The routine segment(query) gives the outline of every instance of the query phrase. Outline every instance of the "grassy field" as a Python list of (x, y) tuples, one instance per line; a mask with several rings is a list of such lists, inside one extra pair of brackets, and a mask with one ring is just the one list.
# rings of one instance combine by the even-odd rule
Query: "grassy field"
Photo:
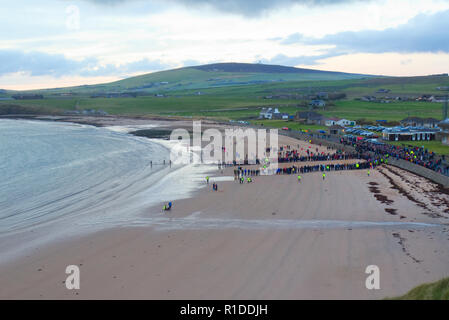
[(258, 125), (262, 125), (266, 127), (273, 128), (280, 128), (287, 127), (292, 130), (296, 130), (300, 131), (302, 130), (306, 130), (309, 132), (315, 132), (318, 130), (323, 130), (327, 131), (328, 128), (324, 126), (318, 125), (313, 125), (301, 124), (297, 122), (293, 121), (279, 120), (255, 120), (250, 122), (253, 124)]
[(395, 300), (449, 300), (449, 278), (445, 278), (441, 280), (433, 283), (425, 284), (419, 286), (413, 289), (406, 294), (402, 296), (393, 298)]
[(426, 148), (430, 151), (434, 152), (441, 155), (449, 155), (449, 146), (445, 145), (442, 144), (441, 141), (409, 141), (403, 142), (389, 141), (387, 142), (394, 145), (403, 146), (409, 146), (420, 147), (424, 146), (424, 148)]
[[(115, 115), (170, 115), (207, 117), (225, 119), (245, 119), (257, 118), (262, 107), (266, 106), (279, 107), (280, 112), (286, 112), (293, 115), (300, 111), (307, 111), (306, 107), (298, 107), (298, 100), (284, 100), (276, 102), (254, 96), (229, 92), (229, 94), (207, 94), (199, 96), (172, 96), (161, 98), (152, 96), (132, 98), (81, 98), (57, 99), (0, 101), (0, 106), (5, 105), (18, 105), (28, 107), (52, 109), (56, 111), (74, 110), (77, 104), (79, 109), (101, 109)], [(351, 100), (334, 101), (335, 106), (314, 110), (328, 117), (338, 117), (353, 120), (363, 119), (374, 122), (376, 120), (398, 121), (408, 116), (431, 117), (442, 119), (442, 105), (438, 103), (418, 102), (396, 102), (387, 104), (366, 102)]]
[(373, 121), (377, 120), (400, 121), (408, 116), (425, 117), (432, 117), (438, 119), (442, 119), (442, 103), (418, 102), (403, 102), (381, 103), (367, 102), (352, 100), (335, 101), (335, 107), (328, 107), (322, 113), (327, 116), (334, 116), (353, 120), (364, 119)]

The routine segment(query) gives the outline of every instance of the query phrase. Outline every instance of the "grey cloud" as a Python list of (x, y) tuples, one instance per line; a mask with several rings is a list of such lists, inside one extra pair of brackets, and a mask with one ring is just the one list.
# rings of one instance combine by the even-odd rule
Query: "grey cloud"
[[(38, 52), (25, 53), (17, 50), (0, 50), (0, 61), (2, 62), (0, 65), (0, 75), (9, 73), (20, 72), (30, 72), (30, 74), (34, 76), (49, 75), (60, 76), (65, 73), (70, 73), (74, 70), (79, 69), (81, 66), (80, 62), (67, 59), (62, 55), (54, 54), (49, 54)], [(92, 61), (86, 61), (83, 65), (89, 65)]]
[(304, 40), (305, 39), (303, 35), (299, 33), (293, 33), (280, 41), (281, 44), (292, 44), (300, 42)]
[[(356, 2), (366, 2), (372, 0), (152, 0), (153, 2), (164, 3), (169, 2), (182, 4), (188, 7), (188, 8), (208, 6), (223, 12), (246, 15), (244, 16), (257, 16), (264, 12), (278, 8), (287, 7), (297, 4), (309, 6), (322, 6)], [(134, 1), (140, 1), (138, 0), (85, 0), (93, 3), (100, 4), (110, 5)]]
[(105, 65), (101, 65), (97, 58), (89, 58), (79, 61), (69, 59), (61, 54), (51, 54), (40, 52), (24, 52), (17, 50), (0, 50), (0, 75), (19, 72), (23, 72), (28, 73), (32, 76), (42, 76), (46, 75), (50, 76), (59, 77), (69, 75), (92, 76), (121, 75), (125, 76), (137, 72), (153, 71), (165, 69), (172, 66), (164, 64), (158, 60), (153, 60), (143, 59), (139, 61), (129, 63), (118, 66), (111, 64)]
[(316, 45), (332, 45), (336, 47), (331, 52), (339, 52), (344, 51), (350, 53), (358, 52), (373, 53), (394, 52), (405, 53), (428, 52), (449, 52), (449, 10), (428, 15), (424, 14), (418, 15), (407, 22), (407, 23), (394, 28), (389, 28), (381, 31), (375, 30), (371, 30), (342, 32), (330, 35), (317, 39), (306, 38), (298, 33), (293, 34), (281, 41), (281, 43), (286, 44), (298, 43)]
[[(90, 2), (101, 5), (113, 5), (127, 2), (134, 1), (136, 0), (85, 0), (83, 1)], [(70, 0), (65, 0), (68, 1), (72, 1)]]

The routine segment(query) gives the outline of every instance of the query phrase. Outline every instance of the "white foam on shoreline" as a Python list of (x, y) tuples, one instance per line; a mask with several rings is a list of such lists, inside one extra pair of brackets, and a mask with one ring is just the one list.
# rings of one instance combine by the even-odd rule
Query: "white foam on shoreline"
[[(136, 167), (127, 174), (121, 171), (112, 179), (102, 179), (101, 171), (99, 172), (101, 180), (93, 180), (86, 190), (82, 189), (79, 195), (75, 193), (63, 198), (59, 189), (54, 191), (51, 198), (46, 198), (45, 205), (35, 210), (39, 212), (30, 211), (30, 217), (36, 217), (41, 216), (47, 219), (38, 219), (34, 221), (18, 220), (12, 229), (5, 224), (1, 232), (0, 251), (3, 262), (8, 258), (21, 256), (42, 245), (68, 239), (113, 227), (131, 224), (149, 214), (148, 209), (163, 202), (189, 198), (198, 190), (205, 186), (204, 177), (217, 170), (217, 166), (204, 165), (191, 163), (169, 166), (167, 157), (166, 166), (155, 164), (151, 168), (149, 161), (152, 157), (144, 152), (135, 158), (130, 158), (131, 163), (136, 163)], [(122, 141), (129, 139), (140, 145), (157, 144), (168, 150), (179, 147), (179, 141), (168, 141), (138, 137), (124, 133), (123, 128), (99, 128), (86, 125), (75, 126), (79, 128), (86, 128), (93, 132), (106, 132), (105, 136)], [(71, 123), (33, 122), (39, 132), (43, 132), (48, 125), (52, 126), (75, 127)], [(74, 167), (74, 163), (50, 167), (54, 170), (66, 170)], [(115, 165), (111, 156), (110, 170), (116, 171)], [(81, 159), (75, 164), (83, 165), (85, 161)], [(128, 126), (126, 130), (135, 128), (137, 126)], [(70, 178), (67, 183), (74, 184)], [(109, 170), (109, 166), (103, 169)]]
[(142, 130), (149, 129), (157, 127), (159, 127), (159, 125), (151, 124), (147, 124), (143, 125), (120, 125), (106, 126), (102, 128), (116, 132), (123, 133), (129, 133), (138, 130)]
[(201, 212), (196, 212), (184, 218), (155, 217), (136, 220), (129, 224), (125, 221), (122, 221), (121, 226), (126, 227), (152, 227), (160, 231), (177, 230), (230, 229), (261, 230), (292, 229), (310, 229), (314, 230), (335, 229), (379, 229), (377, 228), (406, 229), (442, 228), (446, 225), (438, 224), (411, 222), (370, 221), (321, 220), (303, 220), (281, 219), (233, 219), (229, 218), (225, 219), (215, 218), (199, 218)]

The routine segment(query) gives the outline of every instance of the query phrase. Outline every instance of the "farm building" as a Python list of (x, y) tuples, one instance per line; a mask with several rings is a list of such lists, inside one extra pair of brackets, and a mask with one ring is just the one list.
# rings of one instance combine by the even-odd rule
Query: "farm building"
[(377, 98), (374, 96), (364, 96), (360, 99), (363, 101), (368, 102), (373, 102), (377, 101)]
[(308, 124), (316, 124), (321, 125), (324, 121), (325, 117), (322, 115), (316, 112), (310, 111), (306, 112), (297, 112), (296, 117), (297, 120), (301, 122), (304, 122)]
[(435, 140), (437, 134), (440, 130), (435, 128), (415, 127), (394, 127), (392, 128), (388, 128), (383, 131), (383, 139), (389, 141), (424, 141)]
[(325, 101), (321, 100), (313, 100), (309, 102), (309, 106), (316, 107), (324, 107), (326, 105)]
[(439, 120), (432, 118), (431, 118), (430, 118), (408, 117), (400, 121), (401, 126), (408, 127), (408, 126), (413, 127), (419, 127), (434, 128), (438, 127)]
[(339, 125), (333, 125), (329, 127), (329, 133), (332, 134), (339, 134), (343, 132), (344, 132), (344, 127), (343, 127)]

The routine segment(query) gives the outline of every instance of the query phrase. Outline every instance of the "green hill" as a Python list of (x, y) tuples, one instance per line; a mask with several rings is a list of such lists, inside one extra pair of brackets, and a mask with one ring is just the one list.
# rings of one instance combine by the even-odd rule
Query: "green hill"
[(360, 79), (372, 76), (365, 75), (315, 70), (273, 65), (236, 63), (219, 63), (206, 65), (190, 67), (153, 73), (130, 78), (112, 83), (109, 85), (129, 89), (153, 89), (153, 91), (160, 91), (190, 89), (197, 89), (217, 87), (250, 85), (268, 83), (279, 83), (293, 81), (341, 80), (346, 79)]
[(322, 81), (369, 78), (373, 76), (366, 75), (298, 68), (274, 65), (238, 63), (220, 63), (207, 65), (188, 67), (151, 73), (133, 77), (109, 83), (94, 85), (88, 85), (64, 88), (58, 88), (29, 91), (34, 93), (38, 92), (42, 94), (56, 94), (69, 93), (84, 94), (88, 95), (97, 93), (98, 94), (113, 92), (161, 93), (165, 92), (185, 90), (194, 90), (223, 87), (236, 86), (244, 86), (260, 84), (269, 84), (284, 83), (294, 81)]

